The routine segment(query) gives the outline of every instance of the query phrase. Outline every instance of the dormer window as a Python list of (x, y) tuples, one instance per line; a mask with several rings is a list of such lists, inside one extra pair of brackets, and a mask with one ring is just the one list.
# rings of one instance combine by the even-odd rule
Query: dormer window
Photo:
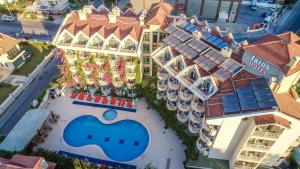
[(66, 44), (70, 44), (71, 43), (73, 38), (68, 34), (66, 33), (64, 33), (62, 39), (61, 38), (61, 43)]
[(125, 51), (134, 52), (136, 47), (135, 48), (135, 44), (131, 39), (127, 39), (124, 44), (123, 50)]
[(77, 43), (79, 45), (85, 45), (86, 44), (88, 40), (85, 36), (81, 34), (81, 35), (78, 36)]
[(119, 46), (119, 42), (114, 38), (111, 38), (109, 41), (108, 48), (112, 50), (117, 50)]
[(95, 36), (90, 43), (90, 45), (88, 46), (93, 47), (102, 47), (103, 43), (103, 41), (99, 36)]

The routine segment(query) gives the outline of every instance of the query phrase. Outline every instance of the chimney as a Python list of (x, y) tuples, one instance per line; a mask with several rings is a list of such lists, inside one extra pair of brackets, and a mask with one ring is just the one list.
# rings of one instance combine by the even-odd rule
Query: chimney
[(117, 7), (113, 7), (111, 12), (108, 14), (108, 18), (110, 23), (116, 23), (117, 21), (117, 16), (120, 16), (120, 9)]
[(79, 16), (79, 19), (82, 20), (86, 20), (87, 18), (87, 16), (84, 10), (78, 10), (78, 12), (77, 12)]
[(145, 10), (143, 10), (140, 15), (139, 18), (140, 25), (143, 26), (144, 24), (145, 19), (147, 16), (147, 11)]

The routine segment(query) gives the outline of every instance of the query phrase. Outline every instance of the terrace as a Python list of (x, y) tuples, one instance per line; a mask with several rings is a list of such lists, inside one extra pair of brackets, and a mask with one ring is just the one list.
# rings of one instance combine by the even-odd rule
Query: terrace
[(165, 48), (159, 53), (153, 56), (154, 61), (155, 60), (160, 64), (162, 65), (160, 66), (163, 66), (168, 62), (170, 61), (172, 57), (171, 50), (167, 47)]
[(191, 65), (193, 66), (188, 67), (184, 70), (183, 71), (180, 76), (180, 77), (183, 81), (189, 85), (191, 85), (197, 81), (201, 76), (199, 73), (199, 72), (196, 66), (195, 65)]
[(136, 48), (136, 45), (132, 40), (128, 39), (123, 43), (125, 44), (121, 47), (121, 51), (124, 52), (132, 52), (130, 53), (135, 52)]
[(201, 80), (198, 84), (196, 88), (197, 88), (197, 90), (201, 92), (205, 97), (208, 97), (214, 93), (215, 93), (215, 92), (217, 89), (213, 82), (211, 78), (206, 78), (208, 79), (201, 79)]
[(119, 43), (120, 44), (115, 38), (110, 38), (112, 39), (109, 39), (108, 43), (105, 47), (106, 51), (107, 50), (117, 51), (119, 47)]
[(264, 151), (268, 151), (272, 146), (275, 142), (275, 141), (266, 140), (258, 139), (251, 139), (246, 143), (245, 148), (246, 148), (250, 150)]
[(183, 56), (177, 56), (177, 57), (173, 59), (169, 62), (167, 66), (168, 66), (167, 68), (175, 75), (176, 75), (184, 69), (185, 69), (186, 65), (186, 64), (184, 60)]

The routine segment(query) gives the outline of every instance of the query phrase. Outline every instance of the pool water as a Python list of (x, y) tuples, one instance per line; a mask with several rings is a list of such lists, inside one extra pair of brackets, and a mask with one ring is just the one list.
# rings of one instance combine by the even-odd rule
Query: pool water
[(112, 120), (116, 118), (117, 116), (117, 111), (113, 109), (108, 109), (110, 110), (106, 110), (103, 114), (103, 118), (106, 120)]
[(90, 115), (86, 115), (77, 118), (71, 121), (66, 127), (64, 131), (63, 135), (65, 142), (71, 146), (75, 147), (79, 147), (87, 145), (96, 145), (103, 150), (106, 155), (112, 160), (121, 162), (128, 161), (132, 160), (140, 156), (146, 149), (148, 145), (149, 141), (149, 134), (145, 127), (140, 123), (136, 121), (132, 120), (124, 120), (109, 124), (105, 124), (100, 121), (95, 117)]

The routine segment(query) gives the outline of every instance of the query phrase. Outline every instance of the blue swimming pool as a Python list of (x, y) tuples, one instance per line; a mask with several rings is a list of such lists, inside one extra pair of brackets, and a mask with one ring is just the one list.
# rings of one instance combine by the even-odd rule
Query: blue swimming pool
[(106, 120), (112, 120), (116, 118), (117, 116), (117, 111), (113, 109), (108, 109), (110, 110), (106, 110), (103, 114), (103, 118)]
[(66, 127), (64, 131), (63, 135), (65, 142), (71, 146), (75, 147), (79, 147), (87, 145), (98, 145), (110, 159), (121, 162), (128, 161), (132, 160), (140, 156), (146, 149), (148, 145), (149, 141), (149, 134), (145, 127), (140, 123), (136, 121), (132, 120), (124, 120), (120, 121), (110, 124), (105, 124), (100, 121), (95, 117), (90, 115), (86, 115), (77, 118), (71, 121)]

